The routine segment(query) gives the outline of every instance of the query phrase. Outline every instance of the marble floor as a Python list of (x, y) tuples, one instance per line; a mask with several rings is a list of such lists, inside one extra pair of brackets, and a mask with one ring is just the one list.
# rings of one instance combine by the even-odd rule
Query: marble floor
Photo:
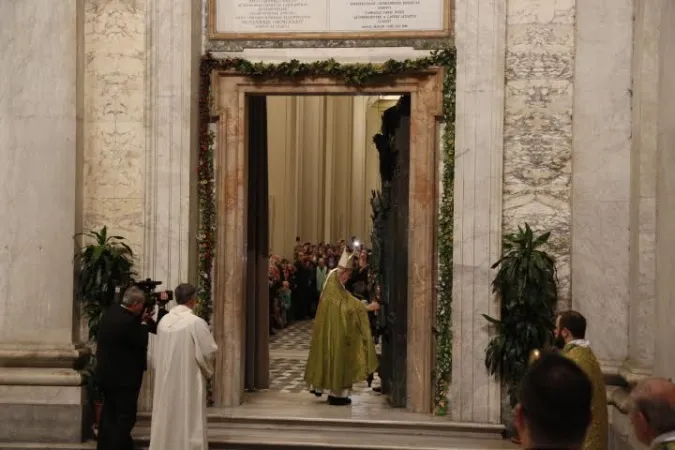
[[(308, 354), (313, 324), (312, 320), (297, 322), (282, 330), (278, 330), (275, 335), (270, 336), (270, 391), (288, 394), (303, 394), (310, 395), (304, 380), (304, 372)], [(353, 392), (352, 397), (374, 397), (379, 400), (384, 401), (381, 395), (368, 387), (365, 381), (353, 386)], [(373, 386), (379, 386), (379, 379), (376, 375)]]

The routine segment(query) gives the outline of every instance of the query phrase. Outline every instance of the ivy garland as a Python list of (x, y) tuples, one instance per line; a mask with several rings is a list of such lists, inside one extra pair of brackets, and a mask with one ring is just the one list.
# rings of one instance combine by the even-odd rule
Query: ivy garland
[(436, 338), (435, 392), (436, 415), (447, 415), (448, 392), (451, 379), (452, 367), (452, 322), (451, 317), (452, 307), (453, 267), (454, 187), (455, 173), (455, 118), (456, 73), (455, 54), (452, 50), (445, 59), (445, 77), (443, 85), (443, 115), (444, 129), (442, 139), (443, 143), (442, 147), (443, 155), (442, 192), (438, 222), (438, 265), (439, 279), (436, 318), (437, 333)]
[(211, 75), (213, 71), (232, 71), (259, 81), (278, 80), (299, 80), (325, 77), (341, 79), (346, 85), (357, 86), (372, 84), (384, 84), (394, 80), (396, 76), (418, 73), (434, 67), (445, 68), (443, 115), (445, 125), (443, 137), (443, 187), (438, 224), (439, 279), (436, 318), (436, 358), (433, 376), (435, 384), (435, 414), (443, 415), (447, 414), (447, 396), (451, 378), (452, 362), (452, 333), (451, 322), (453, 243), (453, 206), (455, 138), (455, 93), (456, 53), (454, 47), (434, 51), (429, 56), (413, 60), (390, 60), (382, 64), (342, 64), (332, 59), (309, 63), (293, 60), (277, 64), (254, 62), (239, 58), (214, 59), (208, 52), (202, 59), (200, 67), (199, 129), (198, 187), (200, 224), (198, 236), (199, 262), (199, 292), (197, 314), (210, 323), (212, 310), (212, 273), (215, 244), (216, 213), (215, 208), (214, 137), (208, 126), (212, 121), (210, 114)]

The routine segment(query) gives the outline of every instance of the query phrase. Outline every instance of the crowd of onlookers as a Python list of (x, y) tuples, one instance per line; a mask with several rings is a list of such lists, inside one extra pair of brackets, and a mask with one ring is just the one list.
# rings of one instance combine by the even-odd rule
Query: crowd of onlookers
[(359, 299), (370, 300), (377, 290), (373, 288), (375, 283), (368, 266), (370, 251), (364, 247), (354, 238), (333, 243), (302, 243), (298, 236), (294, 249), (293, 259), (291, 260), (272, 254), (269, 261), (270, 332), (284, 328), (295, 321), (306, 320), (314, 317), (323, 285), (329, 272), (336, 267), (342, 254), (346, 249), (353, 253), (354, 270), (346, 288)]

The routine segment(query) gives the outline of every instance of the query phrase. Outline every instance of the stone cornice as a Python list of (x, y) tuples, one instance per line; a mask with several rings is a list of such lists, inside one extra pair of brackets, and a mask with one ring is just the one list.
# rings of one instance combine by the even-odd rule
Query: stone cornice
[(634, 363), (629, 360), (626, 360), (623, 365), (619, 368), (618, 373), (619, 375), (628, 385), (633, 386), (642, 380), (653, 375), (651, 369), (637, 367)]
[(76, 370), (69, 369), (22, 368), (6, 367), (0, 367), (0, 385), (7, 386), (17, 385), (42, 386), (80, 386), (84, 384), (84, 376)]
[(0, 344), (0, 366), (3, 368), (26, 368), (79, 369), (83, 367), (90, 353), (90, 349), (85, 344), (69, 345), (18, 344)]

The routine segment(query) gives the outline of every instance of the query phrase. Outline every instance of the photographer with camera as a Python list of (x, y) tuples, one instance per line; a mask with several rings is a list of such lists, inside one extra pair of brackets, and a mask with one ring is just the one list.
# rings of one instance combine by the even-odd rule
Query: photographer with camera
[[(147, 368), (147, 353), (149, 333), (157, 333), (157, 324), (167, 312), (164, 306), (169, 298), (168, 291), (157, 293), (152, 292), (158, 283), (147, 280), (126, 289), (119, 304), (112, 305), (103, 315), (100, 322), (97, 338), (97, 356), (96, 379), (103, 392), (104, 402), (98, 436), (97, 450), (133, 450), (134, 446), (131, 433), (136, 421), (137, 403), (144, 373)], [(160, 304), (157, 321), (153, 320), (156, 303)]]

